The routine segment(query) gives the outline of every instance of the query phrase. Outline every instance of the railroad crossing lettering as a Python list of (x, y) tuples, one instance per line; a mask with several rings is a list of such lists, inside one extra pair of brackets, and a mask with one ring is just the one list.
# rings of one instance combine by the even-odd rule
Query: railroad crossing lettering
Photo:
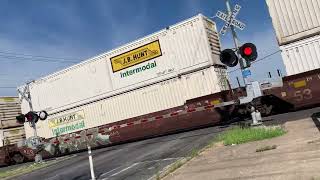
[(240, 21), (236, 19), (235, 18), (239, 12), (241, 8), (241, 6), (237, 4), (236, 4), (233, 11), (232, 12), (230, 16), (224, 13), (225, 12), (218, 11), (216, 14), (216, 16), (226, 22), (225, 24), (220, 31), (220, 34), (224, 35), (225, 34), (227, 30), (230, 26), (231, 25), (240, 29), (241, 30), (243, 30), (245, 28), (245, 24)]

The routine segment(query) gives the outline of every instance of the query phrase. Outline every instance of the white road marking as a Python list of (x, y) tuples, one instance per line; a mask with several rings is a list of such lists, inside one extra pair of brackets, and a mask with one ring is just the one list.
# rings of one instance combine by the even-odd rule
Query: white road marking
[(135, 163), (130, 166), (124, 169), (123, 169), (120, 171), (111, 175), (111, 177), (115, 176), (133, 167), (137, 165), (138, 164), (140, 163)]
[(60, 176), (60, 174), (56, 175), (45, 180), (47, 180), (53, 179)]
[(121, 168), (121, 166), (116, 168), (115, 168), (107, 172), (100, 175), (100, 177), (104, 176), (120, 168)]
[[(139, 164), (146, 163), (154, 162), (165, 161), (169, 161), (181, 159), (183, 157), (179, 157), (175, 158), (171, 158), (159, 159), (154, 160), (146, 161), (137, 162), (131, 165), (130, 166), (123, 169), (122, 170), (111, 175), (100, 180), (107, 180), (109, 176), (110, 177), (113, 177), (129, 169), (134, 167), (135, 166)], [(107, 175), (119, 169), (120, 168), (122, 167), (120, 166), (107, 172), (100, 175), (100, 177), (106, 176)], [(153, 169), (156, 167), (149, 167), (151, 168), (147, 168), (149, 169)]]

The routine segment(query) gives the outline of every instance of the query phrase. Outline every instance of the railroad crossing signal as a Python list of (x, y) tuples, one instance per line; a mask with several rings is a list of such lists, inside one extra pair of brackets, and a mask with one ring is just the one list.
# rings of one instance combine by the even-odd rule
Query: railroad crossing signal
[(244, 44), (239, 48), (239, 52), (240, 54), (246, 61), (251, 62), (256, 60), (258, 55), (257, 54), (256, 46), (254, 44), (250, 43), (246, 43)]
[[(258, 55), (257, 54), (256, 46), (252, 43), (244, 43), (239, 49), (235, 51), (231, 49), (226, 49), (221, 52), (220, 56), (220, 60), (221, 62), (229, 67), (233, 67), (237, 65), (240, 57), (241, 58), (242, 57), (245, 61), (247, 66), (244, 68), (250, 67), (251, 63), (252, 62), (256, 60)], [(251, 75), (246, 72), (244, 75), (244, 76), (248, 77), (247, 76)], [(237, 55), (238, 53), (239, 57)]]
[(16, 117), (17, 122), (22, 124), (26, 122), (28, 122), (32, 125), (30, 126), (35, 126), (35, 122), (36, 124), (40, 118), (40, 120), (44, 120), (46, 119), (48, 115), (46, 111), (35, 112), (33, 111), (29, 111), (28, 113), (24, 114), (20, 114), (20, 115)]
[(226, 22), (220, 31), (220, 34), (224, 35), (228, 29), (231, 25), (238, 28), (238, 29), (243, 30), (245, 28), (245, 24), (240, 21), (236, 19), (235, 18), (239, 12), (241, 8), (241, 6), (237, 4), (236, 4), (233, 11), (232, 12), (230, 16), (223, 12), (219, 11), (217, 11), (216, 16), (217, 17), (221, 19)]

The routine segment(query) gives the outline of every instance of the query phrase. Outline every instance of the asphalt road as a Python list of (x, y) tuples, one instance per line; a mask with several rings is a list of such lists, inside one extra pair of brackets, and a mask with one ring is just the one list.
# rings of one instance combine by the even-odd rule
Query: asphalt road
[[(221, 131), (222, 131), (230, 127), (212, 127), (165, 136), (114, 146), (92, 151), (95, 174), (98, 179), (108, 179), (112, 180), (121, 179), (139, 180), (148, 179), (168, 165), (180, 158), (188, 156), (193, 150), (202, 148)], [(80, 180), (86, 180), (91, 179), (87, 151), (79, 154), (72, 158), (43, 169), (38, 170), (22, 176), (13, 178), (13, 179), (28, 180), (40, 179), (49, 180), (71, 180), (75, 179)]]
[[(147, 180), (168, 165), (180, 158), (188, 156), (194, 149), (198, 149), (203, 147), (220, 132), (226, 129), (230, 128), (230, 126), (220, 127), (212, 127), (186, 132), (154, 138), (136, 142), (114, 146), (96, 150), (93, 151), (93, 157), (95, 174), (98, 179), (122, 180), (126, 179), (135, 180)], [(86, 180), (91, 179), (87, 151), (79, 154), (72, 158), (43, 169), (18, 177), (12, 179), (27, 180), (41, 179), (46, 180)], [(281, 124), (287, 121), (296, 120), (308, 117), (310, 117), (312, 113), (320, 111), (320, 108), (308, 110), (284, 114), (265, 118), (265, 124)]]

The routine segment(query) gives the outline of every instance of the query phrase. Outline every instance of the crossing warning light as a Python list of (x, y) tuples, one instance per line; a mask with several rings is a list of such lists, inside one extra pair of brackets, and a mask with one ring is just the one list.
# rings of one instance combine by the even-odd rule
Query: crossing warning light
[(23, 114), (18, 115), (20, 116), (16, 116), (16, 118), (17, 122), (21, 124), (25, 123), (25, 115)]
[(22, 124), (26, 122), (32, 122), (37, 123), (39, 119), (44, 121), (45, 120), (47, 119), (48, 115), (49, 114), (45, 111), (36, 112), (34, 111), (30, 111), (26, 114), (21, 114), (18, 116), (16, 116), (16, 118), (17, 122)]
[(39, 114), (39, 119), (43, 121), (46, 119), (47, 119), (48, 115), (49, 114), (45, 111), (40, 111)]
[(251, 62), (256, 60), (257, 58), (257, 53), (256, 46), (252, 43), (246, 43), (242, 45), (239, 49), (239, 53), (247, 62)]
[[(223, 50), (220, 54), (220, 60), (221, 62), (229, 67), (233, 67), (237, 65), (239, 60), (239, 58), (236, 53), (236, 52), (244, 59), (246, 63), (246, 67), (249, 67), (250, 67), (251, 63), (252, 62), (256, 60), (258, 56), (256, 46), (252, 43), (245, 43), (240, 47), (238, 51), (235, 52), (235, 51), (231, 49), (227, 49)], [(245, 67), (241, 67), (244, 68), (246, 68)]]
[(37, 113), (32, 111), (31, 111), (26, 114), (25, 115), (26, 118), (28, 122), (33, 122), (37, 123), (37, 122), (39, 119), (39, 117)]
[(238, 57), (232, 49), (226, 49), (222, 51), (220, 55), (220, 60), (221, 62), (229, 67), (233, 67), (237, 65), (238, 63)]

